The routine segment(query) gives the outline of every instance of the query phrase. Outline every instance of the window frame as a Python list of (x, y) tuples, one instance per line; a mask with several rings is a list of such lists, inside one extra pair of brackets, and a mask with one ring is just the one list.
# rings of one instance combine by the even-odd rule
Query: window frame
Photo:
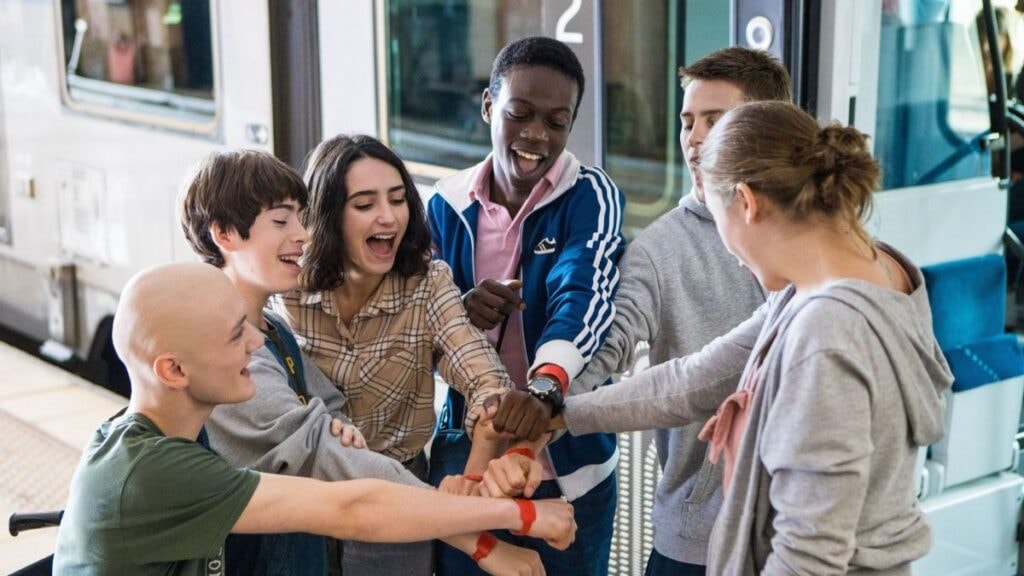
[[(101, 119), (121, 121), (136, 125), (170, 130), (220, 141), (222, 137), (223, 106), (221, 97), (223, 93), (220, 51), (219, 1), (210, 1), (211, 58), (213, 66), (212, 113), (207, 121), (192, 120), (182, 116), (164, 115), (75, 99), (72, 95), (65, 59), (64, 28), (62, 13), (62, 0), (53, 0), (58, 61), (58, 77), (62, 107), (70, 111)], [(149, 96), (148, 102), (171, 99), (188, 99), (189, 97), (151, 88), (123, 85), (76, 75), (77, 82), (105, 86), (100, 91), (105, 92), (104, 96), (127, 102), (147, 102), (146, 98), (132, 98), (125, 96), (133, 92), (140, 96)]]
[[(388, 0), (374, 0), (375, 18), (376, 84), (377, 116), (377, 127), (379, 139), (388, 147), (394, 149), (390, 138), (389, 121), (390, 107), (388, 101), (388, 82), (389, 72), (388, 49), (389, 36), (388, 17)], [(458, 173), (461, 169), (434, 164), (402, 159), (411, 175), (419, 179), (423, 179), (433, 182)]]

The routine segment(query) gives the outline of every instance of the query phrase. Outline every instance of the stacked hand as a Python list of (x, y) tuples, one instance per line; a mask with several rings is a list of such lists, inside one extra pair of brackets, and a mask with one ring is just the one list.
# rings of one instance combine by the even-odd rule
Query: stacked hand
[(575, 539), (575, 535), (577, 526), (574, 520), (574, 511), (572, 505), (560, 499), (533, 500), (536, 511), (536, 519), (533, 523), (528, 534), (529, 536), (544, 539), (547, 544), (559, 550), (566, 550)]
[(475, 496), (482, 495), (479, 490), (482, 481), (475, 479), (471, 479), (464, 475), (449, 475), (444, 477), (438, 487), (438, 491), (458, 495), (466, 495)]
[(536, 460), (517, 453), (511, 453), (490, 461), (481, 481), (476, 486), (478, 493), (482, 496), (511, 498), (522, 496), (530, 498), (541, 482), (541, 466)]
[(536, 442), (550, 427), (550, 423), (552, 408), (549, 404), (524, 391), (515, 390), (509, 392), (502, 397), (495, 395), (485, 401), (485, 408), (495, 430), (499, 433), (505, 433), (517, 438)]

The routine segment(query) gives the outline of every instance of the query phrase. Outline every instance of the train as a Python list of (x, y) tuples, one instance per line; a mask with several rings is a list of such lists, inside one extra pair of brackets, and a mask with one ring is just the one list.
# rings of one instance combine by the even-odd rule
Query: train
[[(1012, 150), (1022, 131), (1012, 82), (1024, 58), (1023, 25), (1010, 0), (266, 0), (3, 0), (0, 4), (0, 329), (35, 341), (54, 362), (84, 365), (100, 382), (109, 377), (109, 328), (120, 290), (132, 274), (153, 264), (194, 259), (178, 226), (174, 199), (189, 167), (211, 151), (243, 147), (270, 151), (297, 168), (320, 139), (340, 133), (377, 135), (406, 160), (424, 195), (436, 180), (481, 160), (491, 148), (479, 102), (495, 55), (511, 39), (533, 35), (553, 36), (573, 48), (585, 68), (588, 84), (568, 147), (586, 164), (601, 165), (625, 193), (627, 239), (678, 203), (691, 186), (678, 143), (682, 94), (676, 69), (722, 47), (738, 44), (771, 52), (791, 70), (795, 101), (821, 120), (853, 125), (870, 136), (884, 175), (868, 225), (870, 232), (927, 266), (1003, 252), (1013, 201)], [(936, 547), (916, 570), (923, 574), (1018, 574), (1021, 489), (1019, 438), (1021, 393), (1015, 387), (1005, 393), (1018, 410), (1010, 433), (989, 481), (967, 496), (955, 521), (935, 513)], [(659, 471), (648, 434), (621, 436), (620, 503), (612, 560), (615, 573), (638, 574), (653, 539), (647, 517)], [(922, 455), (922, 507), (943, 495), (934, 451)], [(943, 530), (965, 517), (987, 536), (967, 544)]]

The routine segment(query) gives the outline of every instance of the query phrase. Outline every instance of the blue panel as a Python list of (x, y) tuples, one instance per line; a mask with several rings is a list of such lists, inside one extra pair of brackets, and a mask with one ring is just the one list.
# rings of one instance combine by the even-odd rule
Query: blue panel
[(923, 271), (933, 317), (933, 328), (941, 349), (948, 350), (969, 344), (987, 337), (1002, 334), (1004, 330), (1006, 307), (1006, 268), (1002, 256), (995, 254), (982, 256), (924, 267)]
[[(965, 106), (984, 114), (987, 109), (983, 89), (976, 90), (969, 101), (950, 102), (956, 68), (963, 68), (959, 76), (983, 78), (983, 72), (972, 41), (973, 27), (969, 31), (962, 23), (947, 21), (947, 2), (941, 0), (926, 2), (901, 2), (902, 16), (884, 15), (881, 30), (881, 58), (879, 62), (876, 132), (876, 153), (883, 168), (884, 190), (923, 185), (989, 175), (992, 154), (979, 144), (988, 130), (963, 121)], [(927, 142), (927, 145), (908, 145), (908, 142)]]
[(953, 393), (964, 391), (1024, 374), (1024, 353), (1016, 336), (1012, 334), (1003, 334), (981, 340), (969, 345), (955, 348), (944, 352), (954, 376)]

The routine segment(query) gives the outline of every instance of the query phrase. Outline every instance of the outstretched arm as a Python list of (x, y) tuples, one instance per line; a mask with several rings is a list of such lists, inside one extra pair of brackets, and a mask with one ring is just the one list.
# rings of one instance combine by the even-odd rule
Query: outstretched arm
[(428, 308), (428, 317), (434, 337), (434, 348), (436, 352), (436, 368), (443, 379), (451, 386), (466, 397), (467, 407), (465, 426), (467, 433), (471, 434), (482, 411), (484, 401), (495, 394), (503, 394), (512, 389), (512, 384), (497, 354), (482, 332), (470, 323), (460, 298), (458, 288), (453, 282), (450, 269), (446, 264), (436, 263), (431, 274), (433, 282), (430, 304)]
[(766, 304), (756, 311), (752, 317), (725, 335), (713, 341), (698, 353), (666, 362), (650, 368), (618, 385), (601, 387), (592, 392), (568, 397), (561, 416), (569, 432), (576, 435), (598, 432), (616, 432), (676, 427), (710, 417), (729, 394), (734, 391), (762, 327), (767, 309)]
[(571, 395), (590, 391), (603, 384), (610, 376), (630, 370), (636, 361), (636, 345), (640, 342), (653, 340), (658, 337), (661, 300), (657, 270), (641, 238), (626, 247), (619, 265), (621, 283), (614, 299), (615, 315), (604, 342), (582, 373), (573, 380), (569, 391)]
[[(407, 542), (427, 540), (493, 529), (521, 530), (523, 526), (519, 504), (515, 501), (451, 495), (427, 489), (405, 486), (377, 480), (358, 480), (328, 483), (309, 479), (266, 474), (261, 474), (258, 487), (231, 531), (239, 533), (311, 532), (341, 539), (374, 542)], [(528, 534), (543, 539), (558, 549), (566, 549), (576, 537), (572, 506), (560, 500), (533, 501), (537, 515)]]

